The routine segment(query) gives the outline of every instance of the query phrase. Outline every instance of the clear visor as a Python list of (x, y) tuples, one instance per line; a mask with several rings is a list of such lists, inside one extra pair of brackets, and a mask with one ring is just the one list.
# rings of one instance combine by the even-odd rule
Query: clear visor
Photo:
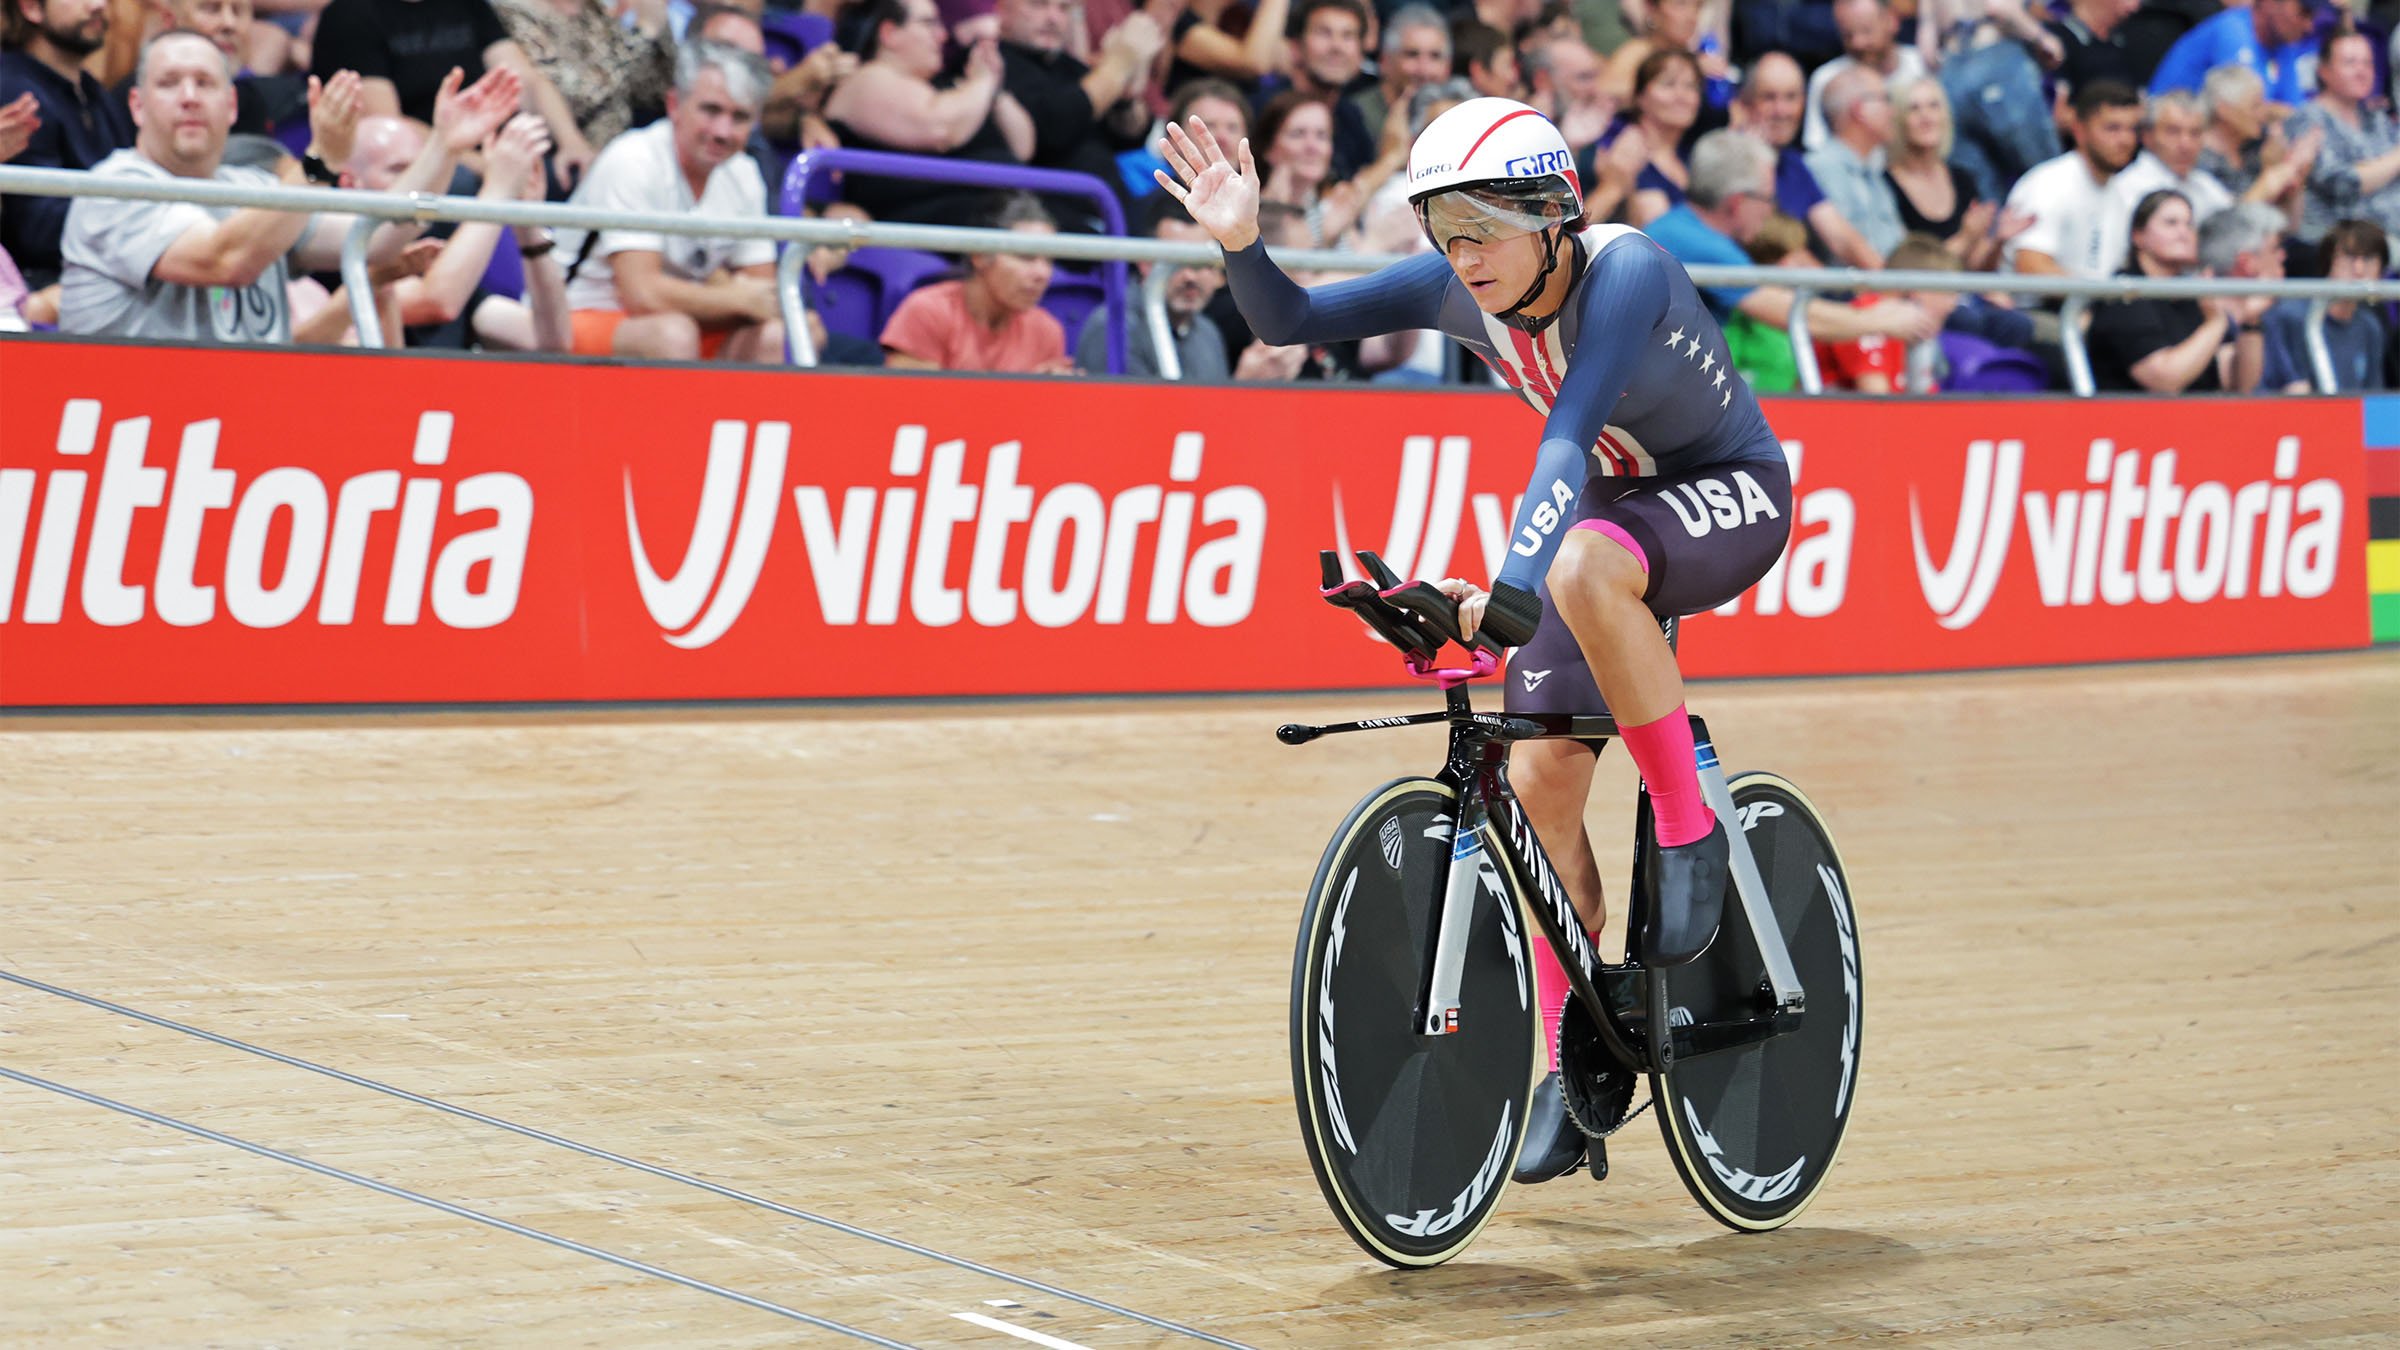
[(1461, 189), (1433, 194), (1414, 203), (1421, 224), (1436, 249), (1447, 254), (1460, 239), (1483, 246), (1534, 233), (1563, 220), (1574, 209), (1569, 192), (1560, 184), (1537, 190), (1505, 193), (1483, 189)]

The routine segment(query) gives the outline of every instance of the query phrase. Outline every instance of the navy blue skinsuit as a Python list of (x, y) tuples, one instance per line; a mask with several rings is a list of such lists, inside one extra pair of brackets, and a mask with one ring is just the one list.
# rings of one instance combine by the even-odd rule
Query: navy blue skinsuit
[(1440, 254), (1424, 254), (1361, 278), (1304, 290), (1282, 273), (1259, 244), (1226, 256), (1234, 300), (1261, 340), (1275, 345), (1343, 341), (1403, 330), (1436, 328), (1476, 352), (1545, 417), (1542, 437), (1497, 583), (1543, 594), (1545, 619), (1512, 661), (1507, 707), (1520, 711), (1596, 712), (1603, 704), (1579, 649), (1547, 602), (1547, 570), (1568, 528), (1583, 520), (1608, 522), (1633, 540), (1650, 568), (1645, 602), (1664, 619), (1701, 612), (1739, 596), (1774, 564), (1789, 537), (1791, 494), (1787, 462), (1750, 389), (1730, 365), (1722, 333), (1681, 265), (1645, 235), (1624, 226), (1595, 226), (1574, 239), (1583, 263), (1563, 307), (1539, 332), (1528, 333), (1486, 316)]

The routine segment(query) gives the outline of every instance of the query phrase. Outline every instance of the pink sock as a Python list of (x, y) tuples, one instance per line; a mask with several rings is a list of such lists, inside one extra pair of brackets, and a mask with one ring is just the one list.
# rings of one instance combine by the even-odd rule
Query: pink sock
[(1640, 726), (1619, 726), (1620, 735), (1648, 787), (1654, 814), (1654, 832), (1660, 845), (1670, 847), (1690, 843), (1707, 835), (1716, 819), (1701, 795), (1697, 777), (1695, 748), (1685, 707), (1679, 704), (1670, 714)]
[[(1538, 1007), (1545, 1036), (1548, 1070), (1555, 1071), (1559, 1065), (1558, 1032), (1563, 1010), (1572, 993), (1569, 979), (1553, 947), (1535, 932), (1533, 944)], [(1599, 934), (1589, 934), (1597, 945)]]

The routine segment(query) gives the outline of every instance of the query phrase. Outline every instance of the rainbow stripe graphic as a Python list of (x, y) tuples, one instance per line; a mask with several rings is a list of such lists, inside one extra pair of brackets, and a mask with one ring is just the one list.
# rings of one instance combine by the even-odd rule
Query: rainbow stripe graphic
[(2400, 642), (2400, 396), (2362, 399), (2370, 541), (2367, 546), (2367, 579), (2370, 596), (2372, 640), (2379, 643)]

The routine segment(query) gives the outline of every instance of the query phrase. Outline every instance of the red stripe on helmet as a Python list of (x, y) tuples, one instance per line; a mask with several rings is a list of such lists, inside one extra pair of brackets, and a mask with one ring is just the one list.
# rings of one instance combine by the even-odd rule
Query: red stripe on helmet
[(1502, 126), (1517, 118), (1530, 115), (1539, 116), (1538, 111), (1530, 108), (1522, 108), (1503, 116), (1492, 124), (1471, 146), (1464, 156), (1458, 161), (1457, 170), (1462, 172), (1483, 143)]

